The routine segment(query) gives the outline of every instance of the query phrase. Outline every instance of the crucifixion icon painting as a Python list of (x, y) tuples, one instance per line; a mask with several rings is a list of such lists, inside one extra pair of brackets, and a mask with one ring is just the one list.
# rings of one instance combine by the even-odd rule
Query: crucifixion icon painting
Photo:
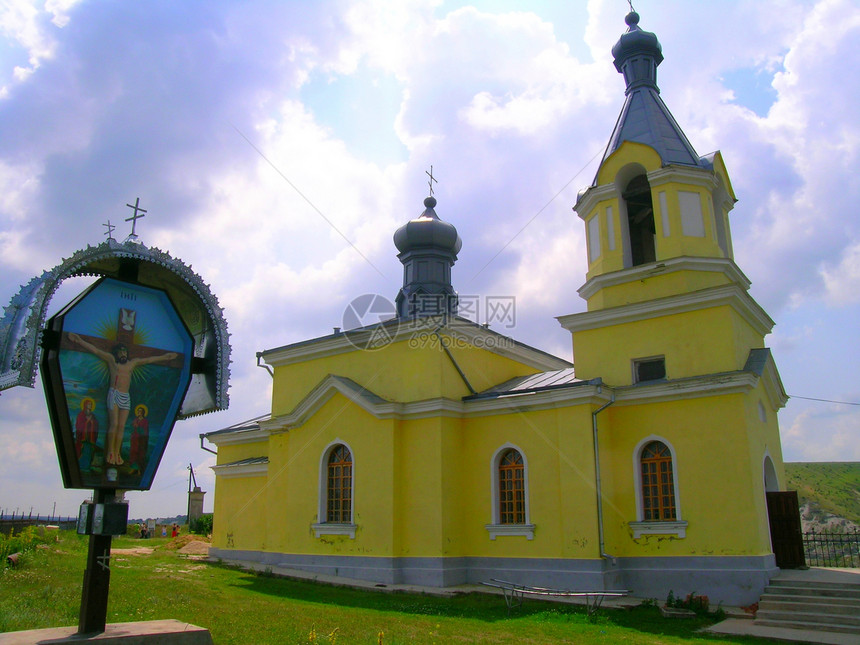
[(150, 486), (190, 379), (192, 339), (165, 293), (159, 290), (104, 278), (51, 320), (52, 328), (60, 333), (55, 362), (60, 384), (53, 387), (56, 411), (52, 416), (62, 463), (65, 456), (70, 463), (63, 469), (64, 477), (77, 484), (67, 487), (145, 489)]

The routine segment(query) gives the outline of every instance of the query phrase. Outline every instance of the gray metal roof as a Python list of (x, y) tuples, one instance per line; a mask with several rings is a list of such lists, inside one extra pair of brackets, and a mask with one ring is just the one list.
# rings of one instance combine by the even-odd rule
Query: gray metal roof
[(271, 414), (264, 414), (245, 421), (242, 421), (222, 429), (202, 434), (201, 437), (207, 437), (225, 434), (242, 432), (260, 430), (260, 422), (271, 418)]
[(762, 376), (767, 362), (771, 355), (771, 350), (768, 348), (751, 349), (743, 371), (755, 373), (758, 376)]
[(680, 164), (701, 167), (705, 166), (655, 89), (648, 87), (639, 87), (628, 94), (604, 155), (604, 160), (616, 150), (625, 140), (647, 145), (655, 149), (660, 156), (664, 164)]
[(469, 400), (485, 398), (491, 398), (519, 394), (531, 393), (548, 390), (566, 388), (599, 383), (601, 379), (589, 380), (582, 380), (575, 377), (574, 368), (566, 368), (513, 378), (503, 383), (473, 395), (464, 397), (464, 400)]
[(269, 461), (268, 457), (254, 457), (240, 460), (233, 462), (222, 464), (218, 464), (218, 467), (234, 467), (250, 465), (263, 464), (267, 464)]
[(661, 158), (663, 165), (676, 164), (700, 167), (709, 167), (708, 160), (699, 157), (661, 98), (656, 81), (656, 69), (663, 59), (660, 44), (653, 33), (643, 31), (638, 27), (639, 15), (632, 11), (626, 18), (629, 29), (612, 49), (616, 68), (624, 75), (626, 84), (626, 99), (606, 149), (601, 164), (626, 141), (645, 144), (656, 150)]

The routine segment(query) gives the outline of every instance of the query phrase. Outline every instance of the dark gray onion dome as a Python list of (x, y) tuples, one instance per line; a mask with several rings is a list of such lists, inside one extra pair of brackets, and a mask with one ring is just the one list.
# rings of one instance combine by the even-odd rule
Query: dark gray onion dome
[(451, 271), (462, 245), (462, 241), (453, 225), (440, 220), (434, 210), (436, 199), (431, 196), (424, 200), (425, 211), (418, 217), (411, 220), (394, 233), (394, 242), (399, 252), (398, 258), (404, 266), (403, 285), (395, 300), (398, 318), (410, 318), (422, 316), (457, 315), (458, 297), (451, 283)]
[[(632, 11), (624, 18), (628, 28), (612, 49), (615, 67), (624, 77), (626, 85), (625, 101), (601, 162), (600, 167), (626, 140), (650, 146), (659, 154), (664, 166), (677, 164), (707, 168), (708, 161), (700, 159), (660, 96), (660, 91), (656, 82), (656, 68), (663, 60), (662, 49), (655, 34), (643, 31), (638, 25), (639, 15)], [(596, 186), (599, 173), (599, 168), (591, 185)]]
[(455, 259), (462, 246), (462, 241), (453, 225), (439, 219), (433, 208), (437, 205), (436, 199), (431, 196), (424, 200), (425, 211), (418, 217), (411, 220), (397, 230), (394, 235), (394, 243), (401, 254), (420, 248), (433, 248), (453, 255)]
[(656, 88), (656, 68), (663, 60), (662, 49), (656, 35), (651, 32), (644, 31), (638, 26), (639, 16), (636, 12), (631, 11), (625, 18), (625, 22), (628, 26), (627, 32), (622, 35), (611, 51), (616, 69), (624, 75), (628, 90), (640, 85), (649, 85)]

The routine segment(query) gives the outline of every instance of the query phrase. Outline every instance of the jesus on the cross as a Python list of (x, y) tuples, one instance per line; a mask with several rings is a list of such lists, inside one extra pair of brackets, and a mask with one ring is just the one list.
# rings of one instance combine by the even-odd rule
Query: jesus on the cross
[(124, 464), (121, 454), (121, 449), (125, 426), (131, 407), (131, 401), (129, 392), (133, 371), (142, 365), (171, 361), (179, 355), (173, 351), (152, 356), (130, 359), (127, 345), (120, 343), (115, 344), (109, 353), (82, 339), (77, 333), (69, 333), (68, 338), (105, 362), (108, 368), (110, 381), (107, 397), (107, 407), (109, 415), (109, 427), (107, 433), (105, 451), (107, 464), (117, 466)]

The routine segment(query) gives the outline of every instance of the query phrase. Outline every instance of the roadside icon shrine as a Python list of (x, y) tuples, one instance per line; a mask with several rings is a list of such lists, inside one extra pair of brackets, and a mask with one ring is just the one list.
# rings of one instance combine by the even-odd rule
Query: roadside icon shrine
[[(131, 232), (121, 243), (112, 237), (116, 228), (108, 220), (105, 242), (80, 251), (22, 287), (5, 309), (0, 324), (0, 391), (20, 385), (33, 387), (39, 365), (64, 487), (94, 490), (93, 499), (81, 505), (77, 533), (90, 535), (90, 546), (83, 587), (79, 634), (105, 631), (111, 536), (125, 533), (129, 508), (116, 491), (149, 490), (176, 421), (227, 408), (230, 353), (229, 336), (221, 308), (206, 283), (183, 262), (158, 249), (145, 247), (136, 232), (137, 223), (146, 213), (138, 198), (132, 206)], [(98, 279), (46, 322), (49, 303), (58, 286), (68, 277), (94, 276)]]

